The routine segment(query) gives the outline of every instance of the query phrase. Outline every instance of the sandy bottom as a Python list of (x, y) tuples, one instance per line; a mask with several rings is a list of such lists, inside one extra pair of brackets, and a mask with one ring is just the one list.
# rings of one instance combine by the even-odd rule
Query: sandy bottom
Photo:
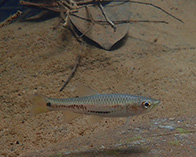
[[(106, 51), (92, 46), (86, 47), (77, 42), (69, 30), (59, 26), (59, 18), (55, 18), (41, 22), (26, 22), (14, 23), (0, 29), (0, 35), (0, 140), (0, 156), (7, 155), (14, 156), (18, 155), (23, 156), (48, 156), (52, 155), (57, 156), (128, 156), (132, 155), (143, 156), (194, 156), (196, 153), (196, 119), (195, 115), (196, 109), (196, 31), (195, 27), (196, 21), (196, 4), (194, 0), (183, 0), (185, 1), (171, 0), (164, 1), (158, 0), (149, 1), (166, 9), (174, 15), (182, 19), (185, 23), (183, 24), (169, 17), (162, 12), (151, 7), (131, 4), (132, 19), (166, 20), (170, 24), (136, 23), (130, 25), (130, 29), (126, 39), (121, 47), (112, 51)], [(62, 112), (51, 112), (40, 114), (35, 116), (31, 116), (31, 104), (29, 98), (31, 94), (37, 92), (50, 97), (63, 98), (72, 97), (76, 96), (76, 86), (78, 82), (82, 83), (100, 93), (125, 93), (150, 97), (161, 100), (160, 105), (152, 112), (131, 119), (128, 131), (124, 132), (122, 126), (126, 119), (122, 118), (106, 118), (92, 126), (87, 125), (88, 116), (83, 116), (75, 120), (70, 124), (64, 123)], [(77, 54), (86, 52), (82, 59), (76, 74), (66, 88), (61, 93), (59, 90), (63, 84), (62, 80), (66, 80), (69, 75), (74, 64)]]

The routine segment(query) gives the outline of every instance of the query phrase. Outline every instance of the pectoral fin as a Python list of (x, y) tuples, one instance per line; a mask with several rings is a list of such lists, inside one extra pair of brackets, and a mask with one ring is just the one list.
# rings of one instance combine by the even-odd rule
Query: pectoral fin
[(80, 116), (81, 116), (81, 114), (73, 112), (67, 111), (65, 111), (63, 112), (64, 118), (65, 123), (69, 123), (73, 120)]

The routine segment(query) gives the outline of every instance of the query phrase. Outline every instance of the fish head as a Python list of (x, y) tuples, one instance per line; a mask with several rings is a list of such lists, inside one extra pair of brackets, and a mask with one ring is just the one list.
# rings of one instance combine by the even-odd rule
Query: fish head
[(140, 105), (139, 103), (140, 107), (144, 110), (144, 112), (148, 111), (149, 112), (150, 111), (157, 106), (160, 102), (159, 100), (155, 99), (148, 98), (142, 97), (140, 99)]
[(137, 100), (134, 102), (129, 104), (128, 107), (128, 114), (131, 115), (138, 115), (146, 113), (150, 111), (156, 107), (160, 102), (159, 100), (155, 99), (148, 98), (144, 97), (137, 97)]

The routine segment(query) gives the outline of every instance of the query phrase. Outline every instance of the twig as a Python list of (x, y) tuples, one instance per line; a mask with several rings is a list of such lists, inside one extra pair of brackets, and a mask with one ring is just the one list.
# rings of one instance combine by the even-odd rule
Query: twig
[[(161, 23), (168, 24), (168, 22), (166, 21), (161, 21), (157, 20), (159, 21), (151, 20), (116, 20), (118, 21), (113, 21), (114, 24), (129, 23), (145, 22), (157, 23)], [(94, 23), (107, 25), (109, 23), (107, 21), (103, 20), (93, 20)], [(91, 19), (90, 19), (83, 17), (73, 14), (71, 15), (86, 21), (91, 22)]]
[(58, 7), (58, 4), (56, 2), (50, 3), (46, 4), (48, 3), (36, 3), (24, 1), (20, 1), (21, 6), (22, 5), (31, 6), (41, 7), (39, 8), (45, 8), (50, 7), (48, 8), (53, 7)]
[(94, 24), (95, 23), (92, 23), (86, 32), (85, 32), (78, 37), (81, 38), (89, 32), (92, 28)]
[(58, 7), (57, 9), (58, 5), (57, 3), (51, 3), (47, 4), (43, 3), (37, 3), (22, 1), (20, 1), (21, 6), (22, 5), (29, 6), (37, 7), (45, 9), (56, 12), (59, 12), (59, 8)]
[[(113, 21), (114, 24), (118, 24), (127, 23), (136, 23), (141, 22), (146, 23), (144, 22), (155, 23), (159, 23), (170, 24), (166, 21), (161, 21), (147, 20), (121, 20), (119, 21)], [(98, 21), (96, 22), (100, 22), (102, 21)]]
[[(67, 26), (68, 23), (68, 16), (69, 16), (69, 12), (68, 9), (65, 9), (65, 8), (60, 1), (56, 3), (58, 4), (59, 7), (59, 11), (60, 11), (60, 16), (64, 23), (63, 23), (63, 27)], [(66, 14), (63, 13), (66, 12)], [(65, 9), (65, 10), (64, 10)]]
[[(76, 2), (72, 0), (68, 0), (66, 1), (60, 0), (59, 2), (65, 6), (65, 7), (73, 10), (73, 9), (77, 9), (78, 7)], [(58, 2), (57, 1), (57, 3), (58, 3)]]
[(101, 3), (99, 3), (99, 7), (102, 13), (106, 20), (111, 26), (114, 30), (115, 33), (116, 30), (116, 26), (115, 28), (114, 24), (107, 16)]
[[(116, 20), (118, 21), (113, 21), (114, 24), (118, 24), (129, 23), (140, 23), (138, 22), (147, 23), (147, 22), (150, 23), (160, 23), (169, 24), (169, 22), (165, 21), (161, 21), (157, 20), (159, 21), (153, 20)], [(103, 25), (108, 25), (107, 21), (99, 20), (97, 21), (95, 21), (95, 23)]]
[(162, 11), (171, 17), (182, 23), (184, 23), (182, 20), (176, 17), (163, 9), (162, 8), (151, 3), (146, 2), (142, 2), (131, 0), (120, 0), (122, 1), (116, 0), (99, 0), (101, 1), (97, 0), (91, 0), (89, 1), (81, 2), (77, 2), (78, 5), (92, 4), (96, 4), (98, 2), (128, 2), (140, 4), (148, 5), (158, 9)]
[(176, 17), (163, 9), (162, 8), (151, 3), (143, 2), (135, 1), (129, 0), (129, 2), (141, 4), (152, 6), (162, 11), (168, 15), (182, 23), (184, 23), (182, 20)]
[(81, 59), (81, 55), (80, 55), (78, 56), (77, 56), (75, 65), (74, 66), (71, 73), (66, 81), (65, 81), (63, 86), (60, 90), (60, 91), (64, 91), (63, 90), (70, 81), (72, 77), (73, 78), (74, 75), (76, 71)]
[(90, 23), (91, 21), (90, 25), (91, 24), (89, 28), (88, 28), (86, 32), (85, 31), (82, 35), (78, 36), (81, 38), (89, 32), (92, 28), (95, 22), (92, 16), (92, 15), (89, 10), (87, 6), (85, 6), (87, 13), (90, 19)]
[(0, 23), (0, 28), (11, 23), (15, 20), (20, 16), (22, 15), (22, 12), (21, 11), (17, 11), (16, 13), (7, 18), (4, 22)]

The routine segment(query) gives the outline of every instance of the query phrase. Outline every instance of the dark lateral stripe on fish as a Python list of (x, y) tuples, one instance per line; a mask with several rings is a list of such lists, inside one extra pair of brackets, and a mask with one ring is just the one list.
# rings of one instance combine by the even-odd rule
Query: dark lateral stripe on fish
[(87, 110), (87, 107), (83, 105), (57, 105), (53, 104), (53, 106), (51, 103), (47, 103), (46, 106), (50, 107), (59, 108), (65, 108), (76, 109), (80, 109)]
[[(68, 106), (64, 105), (51, 105), (51, 103), (49, 102), (45, 105), (49, 107), (54, 107), (59, 108), (60, 107), (71, 108), (75, 109), (73, 108), (81, 109), (81, 108), (86, 110), (87, 108), (83, 105), (68, 105), (70, 106), (66, 105)], [(96, 111), (88, 110), (89, 113), (93, 113), (104, 114), (108, 114), (112, 112), (108, 111)]]
[(99, 113), (104, 114), (108, 114), (112, 112), (108, 111), (92, 111), (88, 110), (88, 112), (93, 113), (98, 113), (101, 114)]

